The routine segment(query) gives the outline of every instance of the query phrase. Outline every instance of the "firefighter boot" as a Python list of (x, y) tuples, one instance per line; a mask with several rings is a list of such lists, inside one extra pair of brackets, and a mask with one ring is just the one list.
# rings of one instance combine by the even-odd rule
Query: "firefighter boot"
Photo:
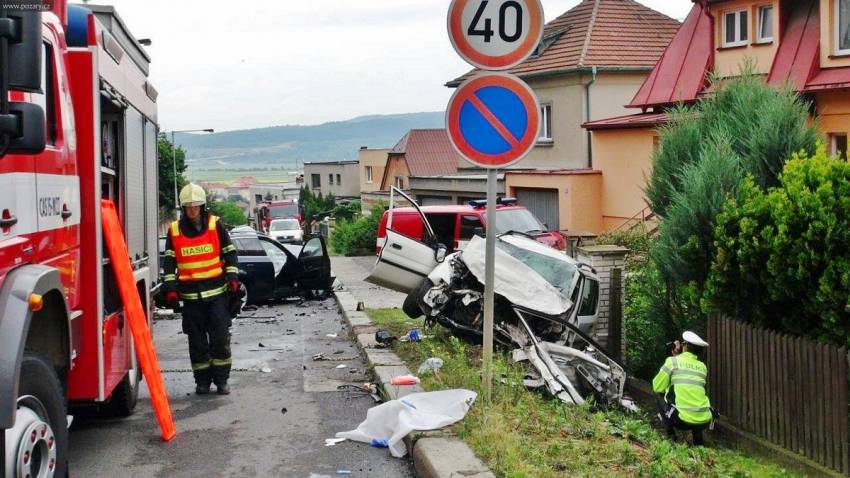
[(231, 391), (230, 387), (227, 382), (218, 382), (220, 383), (216, 383), (217, 393), (220, 395), (228, 395), (232, 392)]
[(211, 389), (210, 384), (208, 383), (206, 384), (197, 384), (196, 387), (196, 394), (199, 395), (205, 395), (210, 393)]

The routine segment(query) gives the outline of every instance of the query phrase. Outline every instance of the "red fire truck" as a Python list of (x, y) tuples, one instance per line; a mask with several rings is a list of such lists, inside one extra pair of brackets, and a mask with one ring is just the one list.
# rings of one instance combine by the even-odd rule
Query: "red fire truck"
[(140, 377), (128, 324), (125, 320), (109, 258), (102, 243), (100, 198), (113, 199), (121, 217), (140, 296), (150, 311), (151, 290), (157, 287), (157, 92), (148, 81), (149, 57), (111, 6), (66, 5), (66, 0), (35, 2), (53, 7), (45, 12), (0, 10), (0, 101), (0, 124), (0, 450), (0, 475), (7, 477), (37, 477), (67, 476), (68, 405), (92, 403), (113, 414), (129, 415), (136, 405)]
[(302, 213), (297, 200), (281, 200), (279, 201), (271, 201), (263, 202), (258, 205), (258, 224), (261, 226), (256, 228), (262, 232), (268, 232), (272, 220), (279, 219), (296, 219), (303, 225)]

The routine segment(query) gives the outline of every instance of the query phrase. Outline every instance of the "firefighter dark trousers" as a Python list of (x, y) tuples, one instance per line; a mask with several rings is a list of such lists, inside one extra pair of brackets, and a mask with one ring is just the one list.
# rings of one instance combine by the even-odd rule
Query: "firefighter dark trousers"
[(683, 422), (679, 416), (678, 411), (662, 397), (659, 397), (657, 403), (658, 412), (665, 427), (668, 437), (675, 438), (675, 429), (686, 430), (691, 430), (693, 437), (693, 443), (696, 447), (704, 445), (703, 435), (703, 431), (710, 424), (690, 424)]
[(230, 328), (232, 321), (228, 309), (228, 297), (224, 293), (209, 302), (191, 300), (184, 301), (182, 328), (188, 339), (190, 359), (196, 384), (205, 386), (209, 386), (213, 382), (218, 385), (227, 383), (232, 363), (230, 337)]

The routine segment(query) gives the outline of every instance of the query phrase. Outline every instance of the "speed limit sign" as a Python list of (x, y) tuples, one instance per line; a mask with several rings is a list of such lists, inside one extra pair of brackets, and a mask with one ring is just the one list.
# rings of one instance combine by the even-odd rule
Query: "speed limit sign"
[(544, 21), (543, 9), (540, 0), (453, 0), (449, 9), (448, 24), (449, 35), (453, 46), (460, 56), (475, 67), (486, 70), (505, 70), (517, 65), (530, 56), (538, 45), (542, 37)]

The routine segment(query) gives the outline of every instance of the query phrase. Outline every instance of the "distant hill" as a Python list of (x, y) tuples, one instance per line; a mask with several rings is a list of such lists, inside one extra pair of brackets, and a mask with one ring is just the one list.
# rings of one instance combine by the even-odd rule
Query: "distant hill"
[(176, 134), (177, 144), (186, 149), (190, 172), (214, 169), (237, 169), (295, 167), (298, 162), (311, 161), (328, 161), (356, 159), (358, 149), (362, 146), (373, 148), (390, 148), (411, 128), (444, 128), (444, 112), (426, 112), (405, 114), (364, 116), (345, 121), (333, 122), (310, 126), (290, 125), (222, 132), (206, 135)]

